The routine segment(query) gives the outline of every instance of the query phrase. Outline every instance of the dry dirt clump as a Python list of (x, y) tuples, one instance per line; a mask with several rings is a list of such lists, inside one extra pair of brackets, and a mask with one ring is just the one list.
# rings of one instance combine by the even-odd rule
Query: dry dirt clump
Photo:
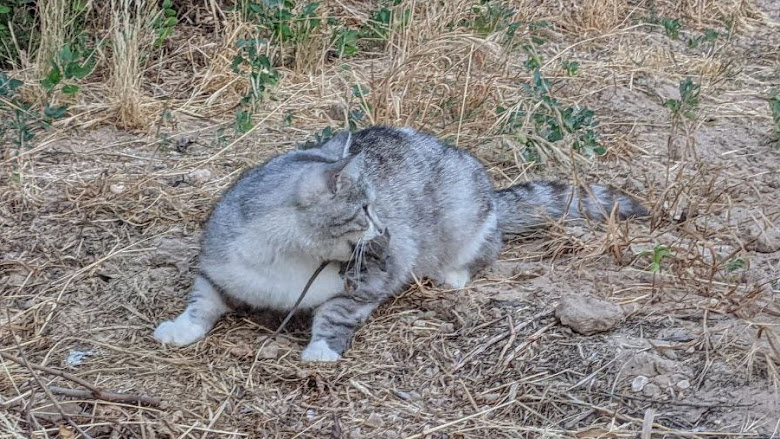
[[(275, 2), (47, 2), (40, 37), (25, 38), (22, 6), (0, 15), (1, 54), (14, 53), (0, 84), (0, 438), (413, 438), (778, 437), (780, 433), (780, 158), (777, 135), (780, 130), (780, 39), (777, 2), (711, 1), (357, 1), (287, 2), (275, 11), (293, 14), (281, 22), (252, 11)], [(201, 227), (218, 195), (246, 168), (337, 129), (373, 124), (408, 125), (433, 133), (480, 156), (500, 187), (538, 177), (601, 182), (638, 196), (653, 212), (650, 221), (592, 224), (556, 224), (508, 243), (499, 261), (461, 291), (441, 290), (423, 279), (373, 314), (339, 364), (316, 365), (298, 361), (308, 334), (308, 316), (297, 316), (278, 338), (267, 339), (284, 316), (265, 313), (233, 315), (223, 319), (205, 340), (184, 349), (165, 348), (151, 339), (154, 326), (182, 309), (193, 276)], [(60, 83), (51, 75), (52, 61), (62, 69)], [(69, 40), (70, 55), (62, 55), (62, 37)], [(7, 17), (14, 36), (3, 34)], [(78, 55), (95, 48), (91, 61)]]

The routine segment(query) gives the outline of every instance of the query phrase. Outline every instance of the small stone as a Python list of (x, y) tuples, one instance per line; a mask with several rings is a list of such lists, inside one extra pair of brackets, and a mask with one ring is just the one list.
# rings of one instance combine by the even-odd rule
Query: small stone
[(440, 332), (441, 332), (449, 334), (455, 332), (455, 325), (451, 323), (447, 322), (441, 324), (439, 328)]
[(637, 375), (632, 382), (631, 387), (633, 392), (639, 392), (643, 390), (647, 384), (648, 384), (649, 380), (646, 376), (641, 375)]
[(490, 403), (496, 402), (500, 399), (501, 395), (500, 393), (490, 392), (492, 393), (483, 394), (478, 397), (479, 400), (483, 402)]
[(394, 390), (395, 395), (397, 396), (401, 399), (407, 401), (412, 401), (417, 400), (421, 398), (421, 396), (418, 392), (414, 391), (407, 392), (405, 391), (396, 390), (395, 392)]
[(228, 350), (229, 354), (239, 358), (246, 358), (252, 356), (253, 350), (249, 345), (245, 343), (241, 343), (232, 347)]
[(648, 397), (654, 399), (656, 399), (660, 397), (662, 392), (661, 391), (660, 387), (657, 385), (652, 383), (648, 383), (644, 388), (643, 390), (643, 394)]
[(620, 322), (624, 316), (622, 309), (614, 303), (590, 296), (567, 296), (562, 299), (560, 304), (556, 307), (555, 314), (562, 325), (569, 327), (576, 332), (583, 335), (589, 335), (610, 330)]
[(780, 227), (776, 226), (772, 227), (762, 227), (757, 224), (751, 224), (747, 229), (744, 239), (746, 249), (760, 253), (773, 253), (780, 250)]
[(682, 380), (676, 383), (676, 385), (679, 389), (684, 390), (690, 388), (691, 385), (689, 380), (685, 379)]
[(306, 416), (309, 421), (313, 421), (315, 419), (316, 415), (316, 411), (313, 409), (308, 409), (306, 412)]
[(115, 184), (110, 184), (109, 189), (113, 194), (120, 194), (124, 192), (126, 188), (125, 187), (124, 183), (113, 183)]
[(5, 283), (10, 286), (16, 286), (14, 287), (23, 286), (26, 282), (28, 277), (19, 273), (11, 273), (6, 279)]
[(212, 175), (211, 171), (207, 169), (198, 169), (191, 171), (188, 175), (190, 182), (197, 185), (201, 185), (207, 182), (211, 179)]
[(372, 413), (365, 422), (365, 425), (374, 428), (378, 428), (382, 426), (383, 422), (380, 416), (376, 413)]
[(258, 354), (259, 358), (264, 359), (274, 359), (278, 358), (279, 354), (279, 346), (275, 343), (269, 343), (262, 347)]

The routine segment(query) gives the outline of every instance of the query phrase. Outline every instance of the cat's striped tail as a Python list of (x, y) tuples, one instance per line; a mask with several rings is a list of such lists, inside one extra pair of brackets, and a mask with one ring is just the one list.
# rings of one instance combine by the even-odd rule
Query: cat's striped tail
[(638, 201), (632, 197), (607, 187), (591, 184), (586, 187), (577, 187), (559, 182), (543, 181), (532, 181), (518, 184), (496, 191), (499, 228), (503, 234), (519, 234), (543, 225), (549, 220), (586, 218), (601, 221), (609, 216), (617, 204), (617, 217), (623, 219), (649, 216), (649, 211)]

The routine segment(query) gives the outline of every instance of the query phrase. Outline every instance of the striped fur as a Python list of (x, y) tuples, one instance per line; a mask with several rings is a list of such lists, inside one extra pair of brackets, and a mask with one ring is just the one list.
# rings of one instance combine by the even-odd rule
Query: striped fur
[(154, 335), (160, 342), (183, 346), (201, 339), (221, 315), (238, 304), (286, 311), (293, 305), (310, 275), (323, 261), (332, 261), (315, 281), (301, 308), (315, 309), (311, 341), (301, 355), (307, 361), (337, 361), (349, 345), (356, 329), (377, 306), (395, 295), (416, 278), (427, 277), (452, 288), (463, 288), (474, 274), (494, 262), (502, 246), (502, 235), (519, 233), (540, 224), (542, 218), (605, 218), (617, 204), (618, 217), (644, 216), (648, 212), (634, 199), (598, 185), (579, 189), (555, 182), (530, 182), (495, 191), (483, 165), (469, 153), (446, 145), (432, 136), (408, 128), (373, 127), (353, 134), (343, 133), (317, 148), (283, 154), (245, 173), (216, 205), (204, 231), (199, 274), (195, 281), (187, 309), (174, 320), (161, 323)]

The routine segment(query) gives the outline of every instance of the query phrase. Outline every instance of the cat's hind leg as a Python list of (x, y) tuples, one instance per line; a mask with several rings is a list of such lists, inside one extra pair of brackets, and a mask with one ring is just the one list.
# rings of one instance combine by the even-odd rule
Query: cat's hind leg
[(230, 310), (217, 289), (208, 278), (199, 274), (194, 283), (187, 308), (176, 319), (162, 322), (154, 332), (154, 338), (159, 342), (176, 346), (185, 346), (193, 343), (203, 338), (213, 327), (219, 318)]

